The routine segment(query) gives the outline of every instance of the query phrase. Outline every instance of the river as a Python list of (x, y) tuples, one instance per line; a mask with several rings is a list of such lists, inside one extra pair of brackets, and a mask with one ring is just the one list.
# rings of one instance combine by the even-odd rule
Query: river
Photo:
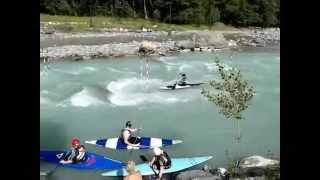
[[(82, 141), (106, 137), (114, 137), (118, 136), (126, 121), (131, 120), (136, 127), (143, 127), (138, 136), (162, 137), (183, 140), (182, 144), (175, 145), (165, 148), (172, 157), (187, 157), (207, 155), (212, 155), (213, 159), (208, 162), (210, 167), (224, 166), (229, 160), (239, 156), (272, 154), (280, 159), (280, 48), (276, 48), (261, 48), (247, 49), (235, 52), (227, 51), (222, 51), (214, 53), (184, 53), (173, 56), (156, 58), (148, 62), (148, 71), (142, 71), (145, 62), (137, 57), (132, 57), (78, 61), (64, 61), (51, 63), (47, 65), (40, 64), (40, 143), (41, 149), (67, 149), (72, 137), (79, 137)], [(244, 113), (245, 119), (240, 122), (242, 137), (240, 144), (235, 143), (234, 137), (236, 130), (234, 121), (228, 120), (220, 114), (218, 107), (206, 100), (200, 93), (202, 88), (206, 88), (206, 85), (183, 90), (169, 91), (159, 90), (159, 87), (173, 82), (179, 72), (186, 72), (189, 82), (205, 82), (218, 78), (217, 69), (214, 63), (216, 57), (229, 68), (235, 67), (241, 70), (246, 78), (255, 88), (257, 92), (249, 107)], [(131, 158), (140, 163), (139, 155), (144, 154), (151, 156), (151, 150), (129, 151), (118, 151), (100, 148), (86, 144), (87, 150), (119, 160), (126, 161)], [(89, 179), (94, 180), (108, 179), (99, 175), (104, 171), (82, 171), (60, 168), (47, 179)], [(40, 169), (47, 170), (55, 166), (40, 161)]]

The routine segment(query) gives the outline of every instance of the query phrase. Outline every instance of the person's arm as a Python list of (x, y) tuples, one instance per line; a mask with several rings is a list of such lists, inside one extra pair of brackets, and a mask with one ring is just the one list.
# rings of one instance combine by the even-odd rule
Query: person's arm
[(135, 132), (139, 130), (136, 128), (130, 128), (130, 131)]
[(155, 157), (153, 157), (149, 163), (149, 166), (152, 166), (155, 160)]

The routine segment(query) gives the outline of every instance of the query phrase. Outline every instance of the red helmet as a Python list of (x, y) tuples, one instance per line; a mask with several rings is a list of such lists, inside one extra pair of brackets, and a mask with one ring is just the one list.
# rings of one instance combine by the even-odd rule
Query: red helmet
[(73, 138), (71, 142), (72, 146), (73, 145), (79, 144), (78, 145), (80, 144), (80, 140), (77, 138)]

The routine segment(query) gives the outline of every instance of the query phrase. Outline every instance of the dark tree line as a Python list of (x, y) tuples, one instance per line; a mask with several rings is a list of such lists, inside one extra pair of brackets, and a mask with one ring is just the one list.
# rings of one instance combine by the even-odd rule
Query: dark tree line
[(40, 0), (40, 12), (56, 15), (85, 16), (94, 16), (98, 15), (102, 16), (125, 17), (136, 17), (148, 19), (148, 18), (168, 23), (183, 24), (206, 24), (211, 25), (217, 22), (221, 22), (232, 25), (245, 27), (248, 26), (256, 26), (265, 27), (280, 26), (280, 0)]

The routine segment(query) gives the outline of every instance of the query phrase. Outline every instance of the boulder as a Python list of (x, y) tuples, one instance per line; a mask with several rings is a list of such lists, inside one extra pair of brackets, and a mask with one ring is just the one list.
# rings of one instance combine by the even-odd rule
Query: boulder
[(201, 170), (188, 170), (190, 171), (185, 171), (180, 173), (176, 176), (176, 180), (190, 180), (197, 179), (203, 177), (203, 178), (206, 177), (211, 178), (214, 176), (209, 172), (208, 172)]
[(239, 166), (241, 168), (260, 167), (265, 167), (275, 165), (279, 165), (280, 163), (279, 161), (265, 158), (261, 156), (253, 155), (255, 156), (252, 156), (245, 158), (240, 161)]
[(189, 40), (183, 40), (181, 41), (177, 41), (175, 45), (177, 47), (180, 49), (190, 49), (195, 47), (193, 46), (195, 46), (193, 41)]

